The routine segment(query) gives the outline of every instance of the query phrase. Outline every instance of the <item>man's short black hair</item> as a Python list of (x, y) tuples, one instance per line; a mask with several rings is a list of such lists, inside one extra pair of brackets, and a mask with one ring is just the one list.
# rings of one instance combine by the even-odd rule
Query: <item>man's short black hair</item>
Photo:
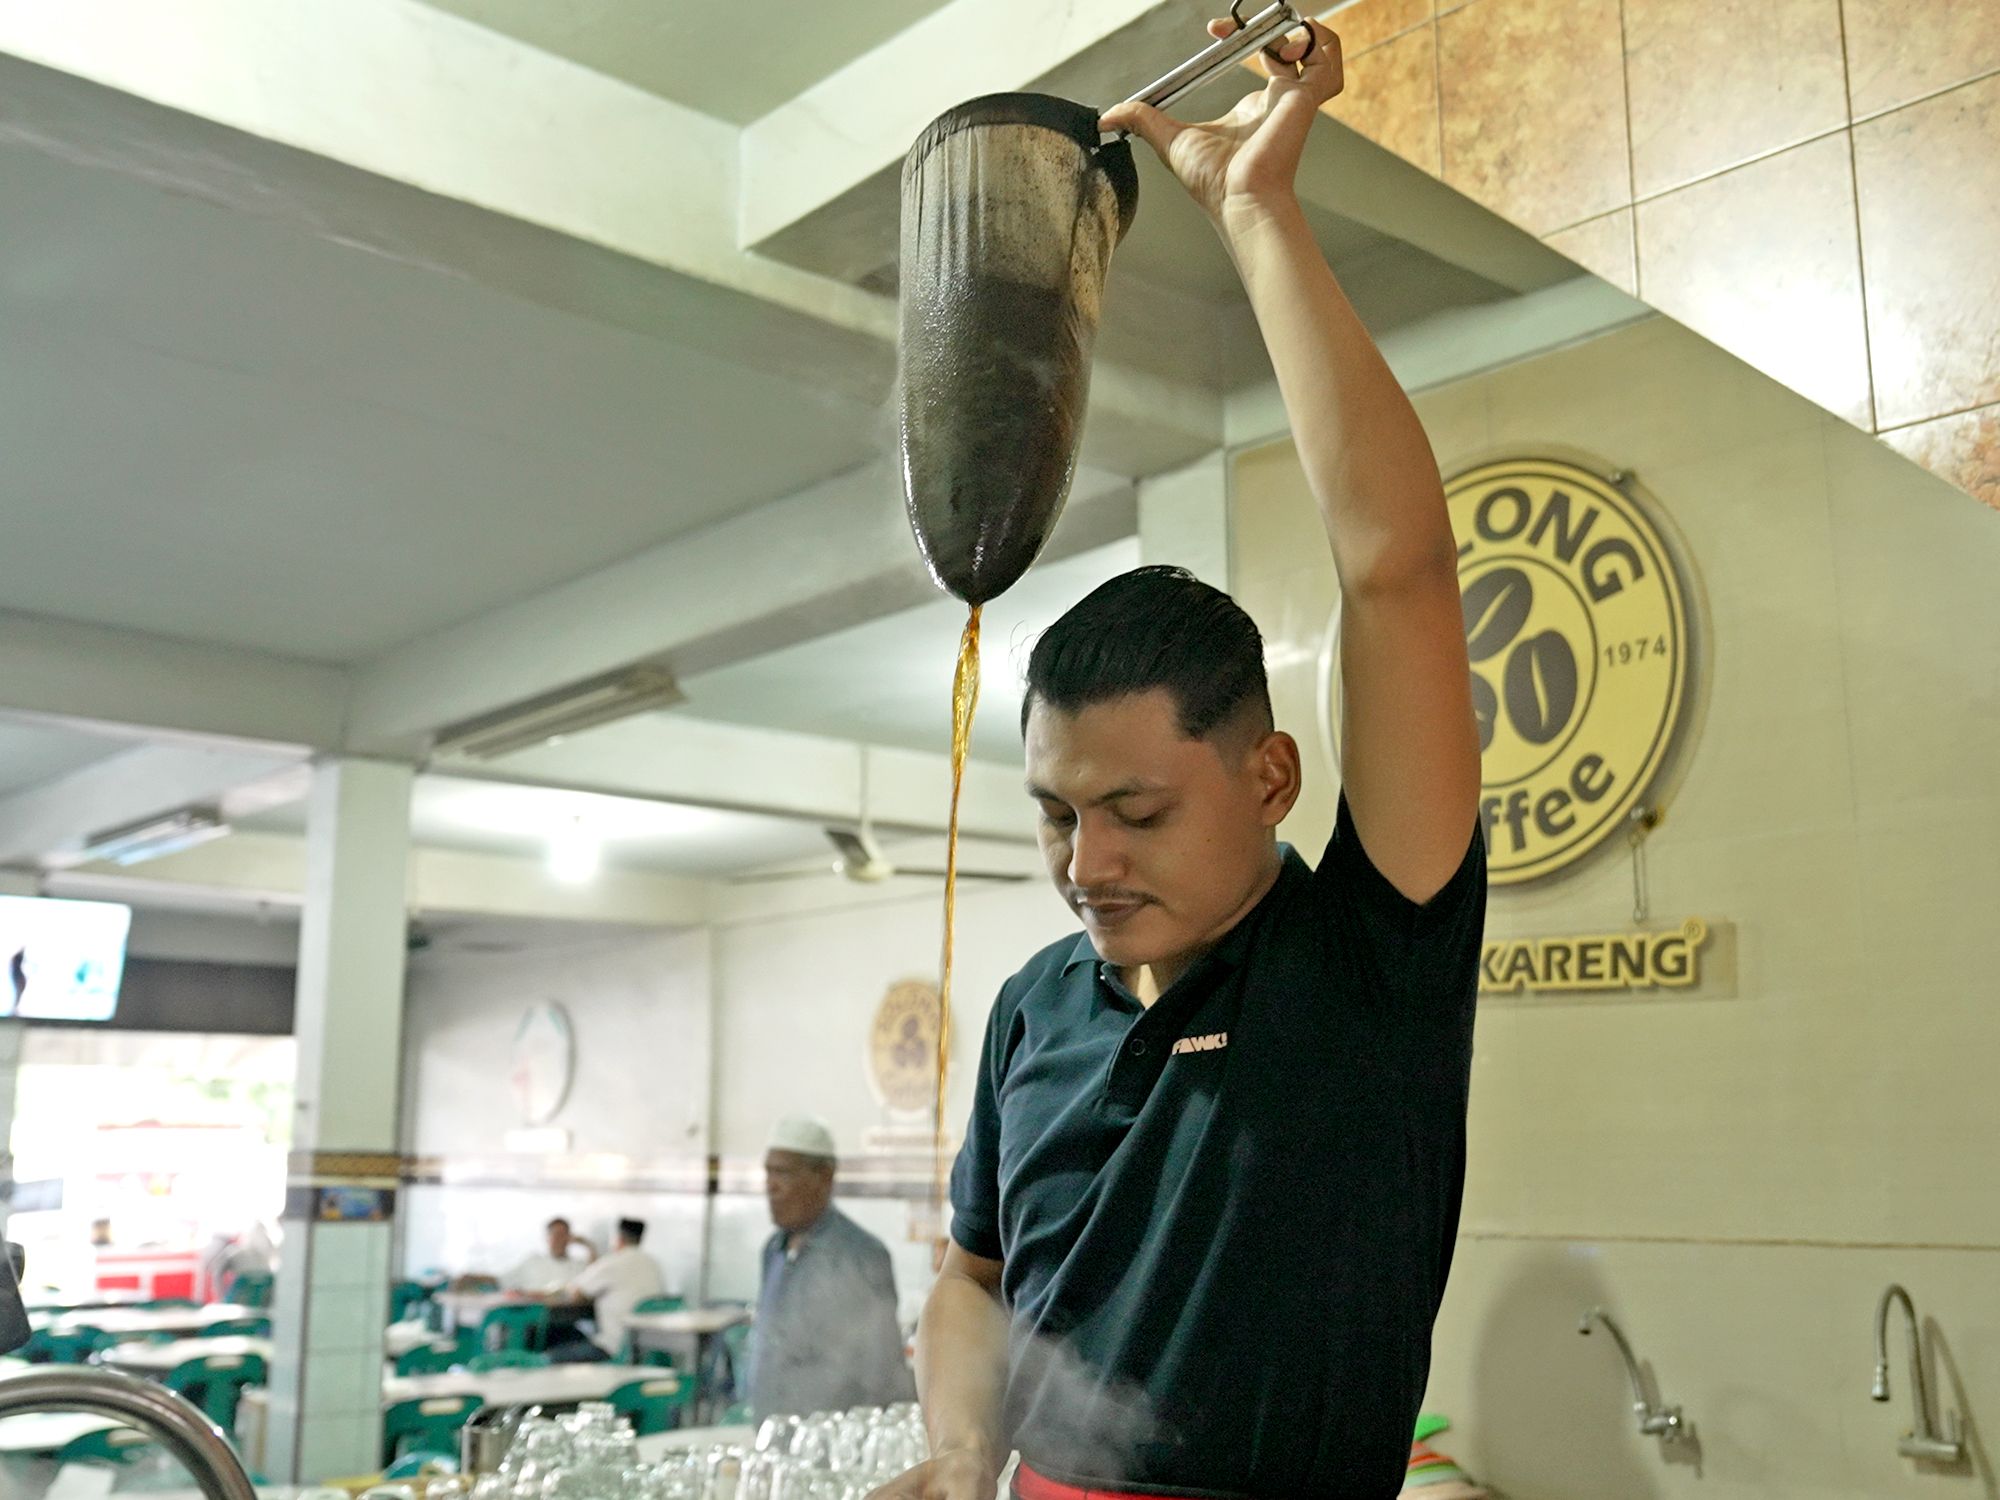
[(560, 1215), (549, 1220), (545, 1226), (546, 1229), (553, 1229), (559, 1225), (566, 1230), (571, 1229), (570, 1221)]
[(1105, 582), (1074, 606), (1039, 638), (1030, 656), (1022, 712), (1023, 732), (1036, 701), (1067, 713), (1124, 696), (1165, 688), (1175, 699), (1180, 730), (1189, 739), (1205, 738), (1251, 709), (1267, 729), (1272, 718), (1261, 636), (1253, 620), (1230, 596), (1175, 566), (1140, 567)]
[(642, 1240), (646, 1227), (645, 1221), (627, 1218), (618, 1220), (617, 1227), (620, 1235), (637, 1245)]

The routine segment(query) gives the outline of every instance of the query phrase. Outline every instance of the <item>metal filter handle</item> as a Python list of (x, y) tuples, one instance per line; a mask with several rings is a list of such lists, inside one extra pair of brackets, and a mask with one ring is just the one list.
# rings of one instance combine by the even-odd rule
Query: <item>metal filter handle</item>
[[(1241, 0), (1230, 7), (1239, 30), (1217, 41), (1134, 95), (1126, 102), (1140, 102), (1163, 110), (1194, 89), (1238, 65), (1248, 54), (1263, 47), (1275, 60), (1275, 46), (1288, 32), (1307, 25), (1306, 17), (1285, 0), (1277, 0), (1247, 20), (1240, 13)], [(1316, 43), (1308, 29), (1308, 56)]]

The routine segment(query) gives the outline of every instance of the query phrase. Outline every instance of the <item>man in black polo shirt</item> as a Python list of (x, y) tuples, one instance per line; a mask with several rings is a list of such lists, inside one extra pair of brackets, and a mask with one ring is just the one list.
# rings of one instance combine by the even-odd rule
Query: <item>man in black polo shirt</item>
[(1219, 122), (1189, 128), (1142, 107), (1120, 106), (1104, 122), (1145, 137), (1211, 215), (1242, 275), (1280, 382), (1303, 466), (1322, 509), (1341, 586), (1341, 796), (1332, 840), (1314, 869), (1274, 837), (1300, 790), (1298, 746), (1273, 727), (1258, 631), (1231, 599), (1176, 570), (1142, 569), (1103, 586), (1051, 628), (1032, 652), (1024, 714), (1028, 781), (1052, 878), (1085, 930), (1030, 960), (997, 997), (984, 1041), (971, 1124), (953, 1176), (953, 1239), (919, 1333), (920, 1382), (934, 1458), (881, 1492), (894, 1500), (988, 1500), (1008, 1451), (1019, 1448), (1022, 1500), (1072, 1500), (1084, 1494), (1380, 1498), (1400, 1490), (1458, 1218), (1485, 865), (1477, 818), (1479, 757), (1451, 536), (1437, 466), (1416, 416), (1334, 280), (1290, 188), (1309, 127), (1341, 82), (1337, 40), (1315, 25), (1310, 54)]

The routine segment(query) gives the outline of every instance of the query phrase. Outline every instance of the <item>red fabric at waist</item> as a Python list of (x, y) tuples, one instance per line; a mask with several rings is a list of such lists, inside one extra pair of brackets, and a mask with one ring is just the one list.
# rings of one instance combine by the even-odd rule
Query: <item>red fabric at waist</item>
[(1172, 1497), (1153, 1496), (1142, 1492), (1080, 1488), (1044, 1477), (1024, 1462), (1018, 1465), (1012, 1483), (1013, 1494), (1019, 1500), (1172, 1500)]

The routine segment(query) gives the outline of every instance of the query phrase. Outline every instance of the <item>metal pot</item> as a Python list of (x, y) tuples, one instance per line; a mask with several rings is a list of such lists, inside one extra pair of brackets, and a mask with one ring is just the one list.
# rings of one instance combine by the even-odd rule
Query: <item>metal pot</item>
[(522, 1423), (529, 1418), (541, 1414), (540, 1406), (484, 1407), (475, 1412), (460, 1429), (460, 1471), (462, 1475), (475, 1476), (495, 1472), (499, 1469)]

